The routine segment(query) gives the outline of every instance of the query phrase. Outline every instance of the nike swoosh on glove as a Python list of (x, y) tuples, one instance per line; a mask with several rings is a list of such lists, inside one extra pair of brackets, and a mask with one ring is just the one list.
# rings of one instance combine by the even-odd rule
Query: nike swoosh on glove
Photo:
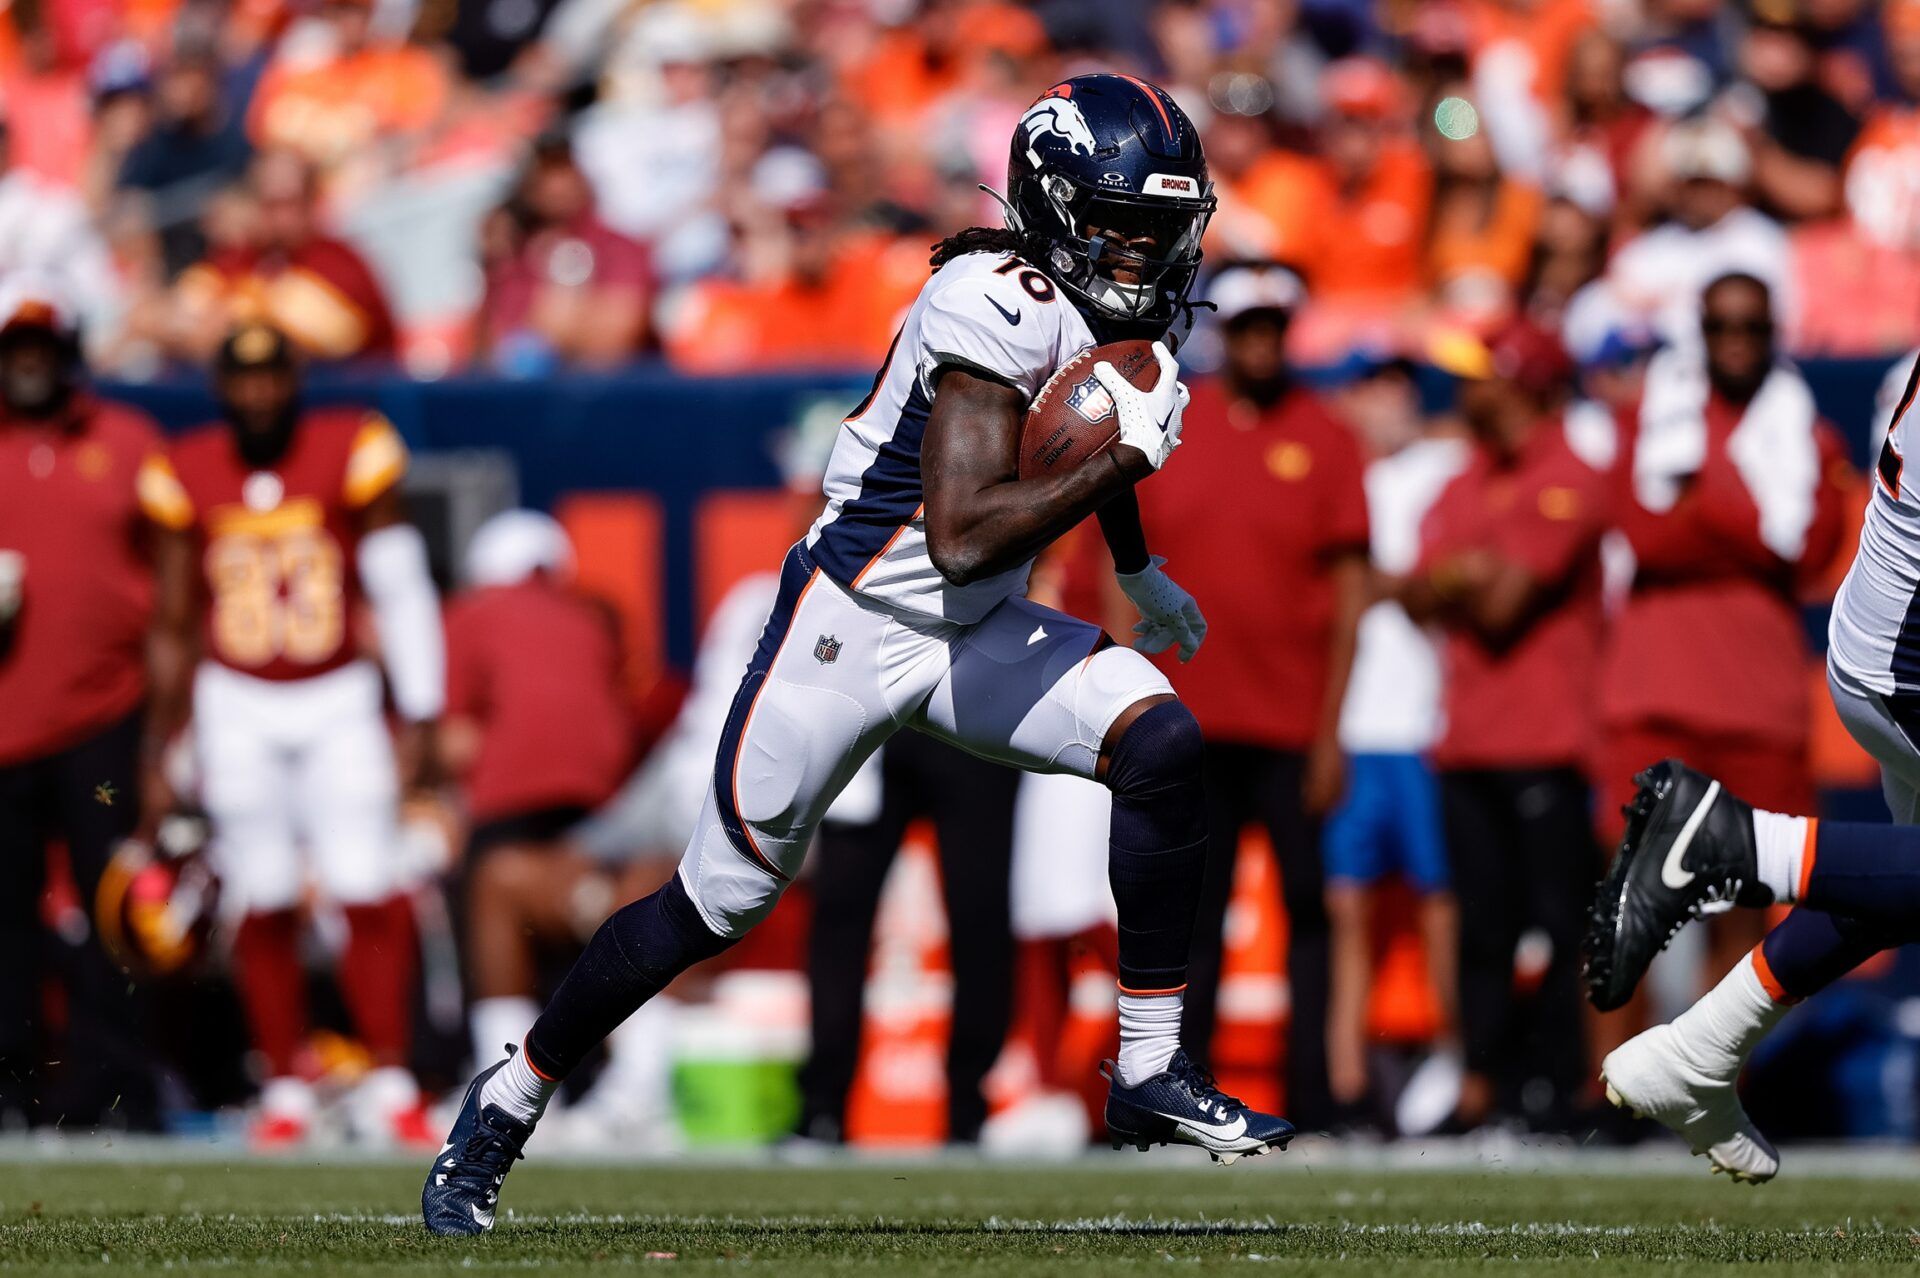
[(1165, 557), (1152, 556), (1144, 569), (1132, 574), (1115, 573), (1122, 590), (1140, 613), (1142, 618), (1134, 627), (1134, 650), (1156, 655), (1177, 643), (1179, 660), (1184, 663), (1190, 661), (1204, 640), (1208, 626), (1195, 599), (1161, 570)]
[(1118, 372), (1111, 362), (1102, 360), (1093, 367), (1093, 374), (1114, 400), (1119, 421), (1118, 442), (1140, 450), (1157, 471), (1180, 443), (1183, 412), (1190, 398), (1186, 386), (1178, 380), (1179, 367), (1164, 342), (1155, 342), (1152, 348), (1161, 373), (1152, 391), (1141, 391)]

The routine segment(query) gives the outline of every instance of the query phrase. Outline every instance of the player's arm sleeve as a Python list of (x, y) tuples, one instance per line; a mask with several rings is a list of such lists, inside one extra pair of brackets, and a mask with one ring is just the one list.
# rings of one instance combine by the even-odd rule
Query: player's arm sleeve
[(164, 452), (153, 452), (142, 461), (136, 476), (136, 496), (141, 510), (152, 522), (170, 531), (184, 531), (193, 525), (195, 514), (191, 498)]
[(438, 599), (429, 570), (425, 540), (414, 526), (400, 521), (374, 530), (360, 539), (357, 560), (360, 579), (373, 608), (376, 629), (396, 708), (410, 723), (437, 719), (445, 705), (447, 673), (446, 650)]
[(921, 352), (919, 372), (923, 386), (931, 393), (938, 372), (951, 367), (1014, 387), (1030, 402), (1052, 371), (1054, 338), (1059, 316), (1048, 309), (1063, 305), (1054, 289), (1051, 301), (1038, 301), (1010, 277), (974, 277), (958, 278), (930, 293), (920, 321)]
[(409, 453), (397, 430), (386, 417), (378, 413), (370, 413), (357, 431), (349, 452), (342, 488), (342, 496), (351, 509), (362, 509), (398, 484), (407, 472)]

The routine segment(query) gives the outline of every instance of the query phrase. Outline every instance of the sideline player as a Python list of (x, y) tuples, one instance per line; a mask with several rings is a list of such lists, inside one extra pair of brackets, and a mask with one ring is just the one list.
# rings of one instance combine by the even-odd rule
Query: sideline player
[(1668, 759), (1640, 774), (1625, 836), (1595, 903), (1587, 945), (1589, 998), (1604, 1011), (1624, 1003), (1654, 957), (1689, 919), (1731, 908), (1793, 903), (1795, 908), (1710, 991), (1679, 1017), (1630, 1039), (1606, 1057), (1601, 1071), (1610, 1099), (1674, 1130), (1735, 1180), (1763, 1182), (1777, 1174), (1779, 1155), (1748, 1118), (1736, 1092), (1737, 1078), (1755, 1047), (1794, 1004), (1820, 991), (1883, 949), (1920, 938), (1920, 632), (1914, 620), (1920, 595), (1920, 495), (1904, 472), (1904, 457), (1915, 441), (1912, 408), (1920, 371), (1916, 360), (1882, 447), (1856, 556), (1832, 606), (1827, 677), (1834, 705), (1850, 734), (1878, 761), (1893, 825), (1828, 822), (1753, 808), (1698, 771)]
[(1142, 393), (1103, 362), (1094, 375), (1116, 406), (1120, 440), (1104, 455), (1060, 477), (1016, 479), (1017, 442), (1026, 405), (1055, 370), (1101, 340), (1162, 337), (1184, 313), (1213, 199), (1197, 130), (1168, 94), (1129, 76), (1085, 74), (1048, 89), (1019, 120), (1010, 147), (1007, 230), (968, 229), (935, 248), (935, 272), (912, 307), (869, 394), (840, 431), (826, 479), (827, 509), (785, 559), (779, 596), (720, 738), (714, 782), (677, 877), (605, 923), (515, 1054), (476, 1077), (423, 1189), (423, 1216), (433, 1232), (471, 1235), (491, 1228), (500, 1186), (561, 1078), (601, 1039), (684, 968), (720, 952), (769, 912), (800, 865), (819, 816), (868, 755), (898, 729), (913, 727), (1000, 763), (1102, 779), (1113, 793), (1109, 870), (1120, 919), (1120, 1046), (1107, 1108), (1109, 1132), (1127, 1143), (1191, 1142), (1226, 1160), (1287, 1143), (1294, 1128), (1222, 1094), (1178, 1049), (1181, 997), (1206, 846), (1199, 726), (1140, 652), (1108, 644), (1099, 629), (1024, 598), (1030, 561), (1055, 538), (1097, 511), (1125, 591), (1142, 613), (1140, 646), (1192, 656), (1205, 632), (1198, 606), (1148, 557), (1132, 487), (1166, 462), (1178, 442), (1184, 394), (1164, 344), (1156, 388)]
[(400, 776), (383, 710), (380, 672), (357, 652), (352, 621), (363, 591), (370, 603), (395, 707), (408, 725), (404, 753), (410, 771), (425, 769), (444, 695), (445, 665), (439, 610), (421, 535), (402, 518), (399, 484), (408, 456), (394, 428), (379, 414), (339, 408), (300, 410), (299, 375), (286, 335), (257, 322), (230, 333), (216, 357), (215, 386), (226, 422), (187, 434), (142, 474), (147, 514), (164, 530), (156, 549), (158, 591), (147, 789), (160, 812), (170, 805), (157, 766), (163, 744), (191, 717), (205, 806), (213, 823), (215, 862), (240, 919), (234, 939), (234, 971), (256, 1048), (269, 1070), (252, 1138), (266, 1148), (302, 1141), (317, 1115), (299, 1060), (307, 1029), (298, 917), (309, 873), (348, 922), (337, 978), (355, 1028), (376, 1062), (352, 1100), (353, 1125), (367, 1138), (414, 1144), (430, 1138), (415, 1082), (406, 1068), (416, 947), (411, 910), (395, 871)]

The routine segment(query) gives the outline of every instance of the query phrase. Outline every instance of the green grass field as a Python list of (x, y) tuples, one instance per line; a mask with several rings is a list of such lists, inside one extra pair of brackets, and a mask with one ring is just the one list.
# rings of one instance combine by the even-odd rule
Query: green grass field
[(595, 1168), (525, 1165), (511, 1178), (499, 1230), (478, 1241), (431, 1240), (417, 1223), (418, 1170), (398, 1164), (16, 1162), (0, 1166), (0, 1271), (30, 1273), (281, 1271), (328, 1275), (517, 1273), (587, 1275), (618, 1265), (670, 1272), (754, 1272), (786, 1274), (1095, 1274), (1279, 1267), (1292, 1274), (1597, 1272), (1716, 1275), (1761, 1264), (1794, 1275), (1911, 1271), (1920, 1261), (1920, 1180), (1807, 1177), (1756, 1190), (1697, 1175), (1523, 1171), (1374, 1172), (1293, 1166), (1190, 1167), (1107, 1159), (1054, 1167), (971, 1165)]

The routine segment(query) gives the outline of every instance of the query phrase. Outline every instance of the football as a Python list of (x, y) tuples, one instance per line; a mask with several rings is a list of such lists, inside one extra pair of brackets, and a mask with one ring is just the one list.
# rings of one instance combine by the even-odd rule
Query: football
[(1119, 421), (1113, 399), (1092, 373), (1096, 363), (1110, 361), (1123, 377), (1143, 391), (1154, 389), (1161, 373), (1150, 341), (1127, 340), (1091, 348), (1058, 368), (1032, 402), (1024, 420), (1020, 442), (1018, 476), (1027, 479), (1065, 473), (1106, 451), (1118, 437)]

